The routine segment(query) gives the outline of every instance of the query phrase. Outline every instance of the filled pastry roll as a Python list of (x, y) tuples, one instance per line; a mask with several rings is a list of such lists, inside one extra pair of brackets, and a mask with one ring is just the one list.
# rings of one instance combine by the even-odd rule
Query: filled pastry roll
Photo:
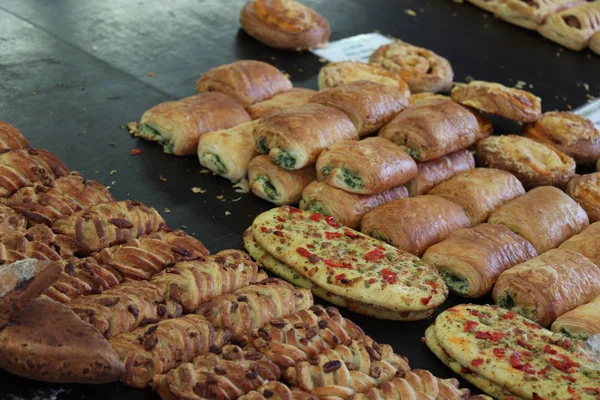
[(473, 226), (486, 221), (490, 213), (509, 201), (523, 195), (525, 191), (522, 184), (514, 175), (502, 170), (490, 168), (476, 168), (461, 173), (433, 188), (428, 194), (435, 195), (449, 200), (462, 207), (469, 218)]
[(574, 251), (562, 249), (552, 249), (534, 258), (516, 266), (502, 273), (498, 279), (493, 291), (494, 301), (500, 306), (516, 312), (544, 326), (548, 326), (561, 315), (581, 305), (588, 303), (600, 294), (600, 268), (584, 256)]
[(0, 121), (0, 151), (4, 150), (17, 149), (24, 149), (29, 148), (29, 144), (27, 140), (20, 131), (20, 130), (15, 127), (14, 126), (3, 121)]
[(207, 71), (197, 80), (196, 89), (196, 93), (211, 92), (219, 92), (228, 96), (244, 106), (248, 107), (256, 103), (269, 99), (278, 94), (292, 89), (292, 84), (288, 77), (272, 65), (264, 62), (252, 60), (242, 60), (229, 64), (225, 64)]
[(343, 141), (329, 147), (320, 154), (316, 166), (317, 174), (319, 181), (324, 181), (331, 186), (353, 193), (364, 194), (375, 194), (401, 185), (414, 178), (417, 174), (417, 166), (414, 160), (398, 146), (383, 138), (373, 137), (357, 141)]
[(545, 21), (548, 16), (563, 10), (585, 4), (587, 0), (534, 0), (527, 2), (520, 0), (505, 0), (499, 3), (499, 7), (495, 10), (498, 17), (509, 22), (527, 29), (537, 30), (539, 26)]
[(411, 197), (419, 195), (425, 194), (431, 189), (441, 183), (462, 172), (475, 168), (475, 158), (469, 150), (465, 149), (448, 154), (437, 159), (425, 162), (421, 162), (417, 163), (417, 175), (405, 185)]
[(600, 31), (596, 33), (590, 38), (589, 45), (590, 49), (596, 53), (596, 54), (600, 55)]
[(243, 29), (252, 37), (268, 46), (280, 49), (301, 51), (323, 46), (327, 44), (331, 31), (327, 20), (309, 7), (292, 0), (251, 0), (243, 7), (240, 16), (240, 23)]
[(506, 118), (521, 122), (535, 122), (541, 115), (541, 99), (531, 93), (518, 89), (512, 88), (496, 83), (481, 81), (473, 81), (468, 84), (462, 84), (457, 86), (452, 90), (451, 95), (453, 100), (463, 105), (472, 107), (487, 113), (499, 115)]
[(566, 193), (581, 205), (588, 215), (590, 223), (600, 221), (600, 172), (593, 173), (574, 177), (569, 180), (566, 189)]
[(27, 221), (24, 216), (13, 209), (0, 203), (0, 236), (10, 232), (16, 231), (20, 231), (24, 232), (27, 226)]
[(449, 99), (434, 98), (423, 100), (406, 109), (380, 130), (379, 136), (387, 139), (400, 146), (417, 161), (428, 161), (433, 160), (455, 151), (468, 147), (484, 137), (492, 133), (493, 126), (481, 116)]
[(600, 2), (594, 1), (577, 7), (568, 9), (554, 14), (548, 17), (545, 23), (539, 27), (538, 32), (547, 38), (573, 50), (581, 50), (588, 45), (591, 37), (596, 33), (600, 31)]
[(247, 111), (253, 120), (255, 120), (281, 111), (298, 107), (308, 103), (309, 101), (317, 92), (311, 89), (299, 88), (292, 88), (294, 89), (275, 95), (270, 99), (259, 102), (248, 107)]
[(353, 122), (360, 136), (363, 137), (378, 130), (408, 106), (408, 102), (405, 96), (395, 88), (370, 81), (358, 81), (320, 91), (311, 99), (311, 103), (316, 103), (335, 108), (345, 113)]
[(530, 242), (539, 254), (557, 247), (563, 242), (572, 236), (577, 234), (590, 224), (586, 213), (575, 201), (559, 189), (548, 186), (533, 189), (524, 195), (509, 202), (490, 214), (488, 223), (504, 225)]
[(600, 267), (600, 221), (592, 224), (580, 233), (571, 237), (560, 245), (559, 248), (572, 250), (580, 253), (589, 258)]
[(370, 57), (370, 62), (379, 64), (388, 70), (394, 72), (399, 73), (403, 80), (407, 82), (412, 93), (427, 92), (443, 92), (451, 89), (454, 75), (451, 65), (448, 60), (429, 50), (397, 40), (395, 42), (384, 45), (375, 50)]
[(306, 187), (302, 194), (302, 199), (300, 203), (300, 208), (308, 211), (320, 213), (327, 216), (332, 216), (339, 223), (343, 225), (354, 229), (358, 228), (363, 217), (372, 210), (394, 200), (402, 199), (408, 196), (407, 190), (404, 186), (400, 186), (378, 193), (370, 195), (362, 195), (348, 192), (344, 190), (333, 187), (324, 182), (313, 182)]
[(552, 331), (562, 333), (575, 340), (586, 340), (591, 336), (600, 334), (600, 295), (589, 303), (577, 307), (572, 310), (565, 313), (558, 317), (551, 327)]
[(237, 182), (245, 178), (247, 174), (248, 164), (256, 154), (254, 146), (254, 137), (253, 133), (258, 121), (254, 120), (241, 124), (229, 129), (204, 133), (200, 138), (198, 145), (198, 157), (202, 166), (210, 170), (215, 174), (226, 178), (233, 182)]
[(248, 174), (250, 187), (253, 193), (259, 197), (276, 205), (295, 204), (300, 201), (304, 188), (316, 179), (315, 167), (311, 166), (296, 170), (290, 170), (282, 168), (275, 164), (265, 155), (261, 155), (254, 158), (250, 163), (248, 167)]
[(431, 246), (443, 240), (456, 230), (470, 226), (469, 219), (461, 207), (445, 199), (435, 196), (425, 195), (393, 201), (377, 208), (365, 215), (361, 224), (361, 231), (368, 235), (386, 242), (400, 249), (415, 255), (420, 256)]
[(428, 248), (423, 255), (423, 260), (427, 263), (436, 267), (447, 285), (452, 292), (460, 296), (472, 298), (481, 297), (489, 293), (502, 272), (514, 266), (537, 256), (537, 252), (529, 242), (502, 225), (484, 224), (468, 229), (462, 229), (453, 233), (445, 240)]
[(522, 182), (525, 189), (541, 186), (551, 186), (564, 187), (568, 181), (575, 173), (576, 164), (573, 159), (552, 146), (524, 137), (516, 135), (502, 135), (500, 136), (491, 136), (480, 141), (477, 146), (476, 155), (477, 164), (481, 167), (502, 169), (512, 173)]
[(345, 113), (334, 108), (318, 104), (307, 104), (297, 108), (283, 111), (263, 118), (258, 124), (254, 132), (256, 149), (260, 153), (267, 154), (274, 163), (284, 168), (294, 170), (303, 168), (314, 164), (322, 150), (337, 142), (345, 140), (358, 140), (358, 133), (353, 123)]
[(600, 156), (600, 132), (595, 127), (593, 122), (586, 118), (570, 112), (546, 112), (535, 122), (524, 126), (523, 135), (532, 139), (552, 146), (574, 159), (577, 164), (593, 164)]

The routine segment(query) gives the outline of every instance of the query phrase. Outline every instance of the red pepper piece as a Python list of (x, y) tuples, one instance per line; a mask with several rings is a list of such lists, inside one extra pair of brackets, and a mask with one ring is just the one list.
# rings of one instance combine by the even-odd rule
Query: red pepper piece
[(275, 231), (274, 234), (281, 237), (284, 237), (284, 233), (280, 231)]
[(465, 324), (464, 331), (465, 332), (469, 332), (475, 327), (478, 325), (479, 325), (479, 323), (475, 321), (467, 320)]
[(346, 275), (343, 273), (342, 273), (337, 275), (336, 274), (335, 278), (338, 282), (339, 281), (343, 279), (345, 279)]
[(309, 251), (302, 247), (298, 247), (296, 250), (298, 254), (302, 256), (307, 258), (311, 256), (311, 253)]
[(331, 240), (335, 238), (340, 238), (344, 236), (340, 233), (336, 232), (325, 232), (325, 235), (326, 239)]
[(476, 331), (475, 333), (475, 337), (478, 339), (487, 340), (491, 340), (492, 338), (492, 334), (488, 332), (484, 331)]
[(517, 351), (513, 351), (513, 352), (509, 359), (510, 363), (513, 368), (518, 369), (522, 366), (521, 359), (521, 354)]
[(566, 375), (562, 375), (561, 377), (566, 380), (573, 383), (574, 382), (576, 382), (576, 378)]
[(385, 255), (382, 250), (378, 249), (373, 249), (375, 250), (370, 251), (365, 254), (364, 259), (368, 261), (376, 261), (381, 259), (385, 257)]
[(438, 292), (439, 285), (436, 282), (430, 281), (425, 281), (424, 283), (428, 285), (433, 289), (433, 293), (435, 294), (439, 293)]
[(428, 305), (432, 298), (432, 296), (427, 296), (429, 297), (421, 298), (420, 301), (423, 305)]
[(474, 366), (478, 366), (483, 364), (484, 362), (485, 361), (481, 358), (477, 358), (473, 360), (472, 359), (471, 365)]
[(545, 345), (544, 350), (545, 353), (553, 355), (557, 354), (557, 351), (554, 349), (549, 345)]
[(324, 218), (327, 224), (333, 227), (339, 227), (338, 223), (335, 220), (332, 216), (328, 216)]
[(376, 281), (376, 279), (374, 278), (370, 278), (368, 281), (369, 284), (374, 284)]
[(381, 274), (384, 280), (391, 284), (395, 284), (398, 280), (397, 275), (396, 273), (386, 268), (385, 268), (381, 270)]
[(328, 266), (338, 268), (342, 268), (344, 267), (343, 263), (339, 262), (336, 262), (332, 260), (328, 259), (324, 260), (324, 261)]
[(318, 213), (313, 213), (310, 215), (310, 219), (315, 222), (317, 222), (323, 219), (325, 217), (322, 214)]
[(538, 325), (537, 324), (526, 321), (522, 322), (527, 326), (533, 329), (540, 329), (542, 328)]
[(135, 148), (137, 149), (132, 149), (130, 153), (132, 155), (138, 155), (142, 153), (142, 150)]
[(276, 218), (278, 222), (285, 222), (286, 220), (280, 216), (276, 216), (278, 217)]
[(345, 235), (353, 239), (359, 238), (359, 235), (356, 233), (348, 229), (345, 229), (344, 232)]
[(477, 310), (471, 310), (470, 313), (471, 315), (479, 317), (483, 317), (483, 314), (481, 313)]
[(503, 358), (504, 357), (506, 353), (506, 349), (502, 348), (494, 348), (493, 351), (494, 355), (499, 358)]
[(289, 206), (288, 206), (290, 214), (291, 213), (302, 213), (303, 211), (295, 207)]
[(503, 318), (506, 319), (512, 319), (516, 317), (517, 313), (513, 312), (514, 311), (510, 311), (505, 314), (504, 314)]
[(569, 387), (568, 385), (567, 390), (570, 394), (574, 394), (575, 392), (575, 391), (570, 385)]
[(306, 246), (308, 247), (306, 248), (315, 249), (315, 246), (311, 244), (307, 244)]
[(492, 333), (492, 339), (491, 337), (492, 342), (497, 342), (506, 337), (506, 334), (501, 332), (496, 331)]
[(264, 226), (261, 226), (260, 228), (261, 232), (266, 233), (268, 230), (269, 229)]

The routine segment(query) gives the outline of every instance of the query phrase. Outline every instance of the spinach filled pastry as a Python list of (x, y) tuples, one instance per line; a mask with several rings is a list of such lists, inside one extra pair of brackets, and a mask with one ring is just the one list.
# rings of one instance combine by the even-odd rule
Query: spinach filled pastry
[(464, 149), (446, 155), (431, 161), (417, 163), (417, 175), (406, 184), (410, 197), (425, 194), (434, 187), (460, 173), (475, 168), (475, 159), (471, 151)]
[(590, 259), (600, 267), (600, 222), (597, 222), (590, 225), (580, 233), (571, 237), (560, 245), (559, 248), (572, 250), (582, 254)]
[(139, 136), (147, 140), (157, 142), (162, 145), (165, 153), (181, 156), (196, 154), (199, 140), (202, 134), (221, 129), (227, 129), (252, 120), (241, 104), (223, 93), (202, 93), (197, 95), (174, 101), (163, 102), (147, 110), (141, 117), (139, 128)]
[(302, 192), (310, 183), (316, 179), (315, 167), (311, 166), (296, 170), (291, 170), (285, 169), (275, 164), (265, 155), (259, 155), (250, 162), (248, 168), (248, 175), (250, 187), (253, 193), (259, 197), (276, 205), (291, 204), (295, 204), (299, 202), (302, 196)]
[(502, 273), (498, 279), (493, 291), (493, 299), (499, 306), (516, 312), (544, 326), (549, 326), (561, 315), (581, 305), (588, 303), (600, 294), (600, 268), (583, 255), (572, 250), (560, 249), (552, 249), (534, 258), (516, 266)]
[(246, 177), (248, 165), (252, 159), (257, 155), (254, 146), (254, 130), (259, 120), (255, 120), (241, 124), (229, 129), (208, 132), (202, 135), (199, 140), (197, 153), (201, 165), (216, 174), (228, 179), (233, 182), (238, 182)]
[(433, 98), (420, 101), (399, 114), (389, 123), (380, 130), (379, 136), (389, 140), (401, 147), (417, 161), (430, 161), (469, 146), (492, 133), (493, 128), (490, 122), (476, 112), (464, 107), (449, 99)]
[(315, 212), (332, 217), (340, 224), (354, 229), (358, 228), (363, 217), (370, 211), (392, 201), (409, 197), (405, 186), (400, 186), (377, 193), (369, 195), (364, 195), (353, 193), (331, 186), (324, 182), (315, 182), (308, 185), (302, 192), (302, 199), (300, 202), (300, 208), (310, 212)]
[(423, 261), (436, 267), (450, 290), (459, 296), (472, 298), (481, 297), (490, 292), (501, 273), (514, 266), (537, 256), (535, 248), (526, 240), (504, 226), (484, 223), (468, 229), (462, 229), (453, 233), (446, 239), (428, 248), (423, 255)]
[(317, 161), (316, 168), (319, 181), (324, 181), (331, 186), (353, 193), (362, 194), (375, 194), (402, 185), (417, 176), (417, 165), (413, 159), (398, 146), (386, 139), (378, 137), (372, 137), (357, 141), (343, 141), (330, 146), (321, 153)]
[(300, 88), (292, 88), (291, 90), (278, 94), (267, 100), (262, 101), (252, 105), (247, 108), (247, 111), (253, 120), (255, 120), (281, 111), (298, 107), (303, 105), (309, 102), (316, 92), (315, 90)]
[(445, 239), (453, 232), (459, 229), (471, 226), (469, 219), (461, 207), (441, 197), (429, 195), (426, 195), (392, 201), (371, 211), (365, 215), (361, 223), (361, 231), (365, 234), (384, 241), (401, 250), (420, 256), (431, 246)]
[(288, 77), (275, 67), (267, 63), (253, 60), (241, 60), (232, 63), (213, 68), (205, 72), (198, 80), (196, 84), (196, 93), (211, 92), (220, 92), (230, 97), (245, 107), (248, 107), (261, 101), (267, 100), (278, 94), (292, 89), (292, 84)]
[(506, 21), (527, 29), (537, 30), (539, 26), (543, 24), (547, 17), (563, 10), (586, 4), (587, 0), (531, 0), (527, 2), (519, 0), (505, 0), (499, 2), (495, 14), (500, 18)]
[(20, 130), (15, 127), (14, 126), (3, 121), (0, 121), (0, 151), (4, 150), (17, 149), (24, 149), (29, 148), (29, 143), (20, 131)]
[(593, 1), (588, 3), (556, 13), (548, 17), (543, 25), (539, 27), (538, 32), (545, 37), (570, 49), (578, 51), (587, 46), (592, 36), (600, 31), (600, 2)]
[(581, 305), (559, 316), (552, 325), (552, 331), (562, 333), (575, 340), (587, 340), (589, 337), (600, 333), (600, 295), (587, 304)]
[(586, 212), (589, 218), (590, 223), (600, 221), (600, 172), (590, 173), (592, 174), (579, 175), (570, 179), (565, 190), (567, 194), (580, 204), (580, 205)]
[(0, 236), (15, 231), (20, 231), (25, 232), (27, 225), (27, 221), (24, 216), (16, 211), (12, 208), (2, 204), (0, 204)]

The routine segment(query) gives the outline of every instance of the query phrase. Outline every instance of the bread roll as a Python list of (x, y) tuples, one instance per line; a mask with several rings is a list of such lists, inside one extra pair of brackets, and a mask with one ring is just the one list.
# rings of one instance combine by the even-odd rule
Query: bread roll
[(600, 221), (600, 172), (597, 172), (589, 174), (577, 176), (570, 179), (566, 188), (566, 193), (581, 205), (588, 215), (590, 223)]
[(550, 16), (543, 25), (539, 27), (538, 32), (547, 38), (560, 44), (570, 49), (579, 51), (586, 47), (594, 34), (600, 31), (600, 2), (594, 1), (583, 5), (556, 13)]
[(571, 237), (560, 245), (558, 248), (572, 250), (578, 252), (589, 258), (600, 267), (600, 221), (592, 224), (580, 233)]
[(586, 340), (591, 336), (600, 334), (600, 295), (587, 304), (581, 305), (565, 313), (558, 317), (551, 327), (552, 331), (562, 333), (575, 340)]
[(0, 120), (0, 151), (4, 150), (15, 149), (24, 149), (29, 148), (29, 144), (27, 140), (20, 131), (20, 130), (10, 124)]
[(520, 0), (506, 0), (501, 2), (496, 10), (496, 15), (506, 21), (527, 29), (537, 30), (540, 25), (545, 21), (547, 17), (562, 10), (581, 5), (586, 3), (586, 0), (534, 0), (529, 2), (525, 2)]
[(270, 99), (256, 103), (247, 108), (249, 115), (255, 120), (266, 116), (272, 114), (289, 109), (295, 108), (303, 105), (309, 102), (316, 92), (314, 90), (302, 88), (292, 88), (291, 90), (277, 94)]
[(430, 189), (460, 173), (475, 168), (475, 158), (469, 150), (465, 149), (448, 154), (437, 159), (425, 162), (417, 162), (417, 175), (405, 185), (411, 197), (419, 195), (426, 194)]

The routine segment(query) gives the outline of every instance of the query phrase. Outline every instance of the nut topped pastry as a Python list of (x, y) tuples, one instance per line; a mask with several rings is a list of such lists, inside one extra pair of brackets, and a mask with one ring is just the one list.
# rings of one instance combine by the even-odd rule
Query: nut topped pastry
[(20, 131), (20, 130), (15, 127), (14, 126), (3, 121), (0, 121), (0, 150), (15, 149), (24, 149), (29, 147), (29, 144), (27, 140)]
[(588, 45), (588, 43), (593, 35), (600, 31), (600, 2), (594, 1), (577, 7), (565, 10), (561, 12), (551, 15), (542, 26), (538, 28), (539, 33), (547, 38), (573, 50), (581, 50)]
[(558, 12), (569, 8), (586, 4), (586, 0), (529, 0), (525, 1), (521, 0), (504, 0), (499, 3), (495, 13), (498, 17), (506, 21), (525, 28), (535, 30), (545, 21), (548, 16)]

